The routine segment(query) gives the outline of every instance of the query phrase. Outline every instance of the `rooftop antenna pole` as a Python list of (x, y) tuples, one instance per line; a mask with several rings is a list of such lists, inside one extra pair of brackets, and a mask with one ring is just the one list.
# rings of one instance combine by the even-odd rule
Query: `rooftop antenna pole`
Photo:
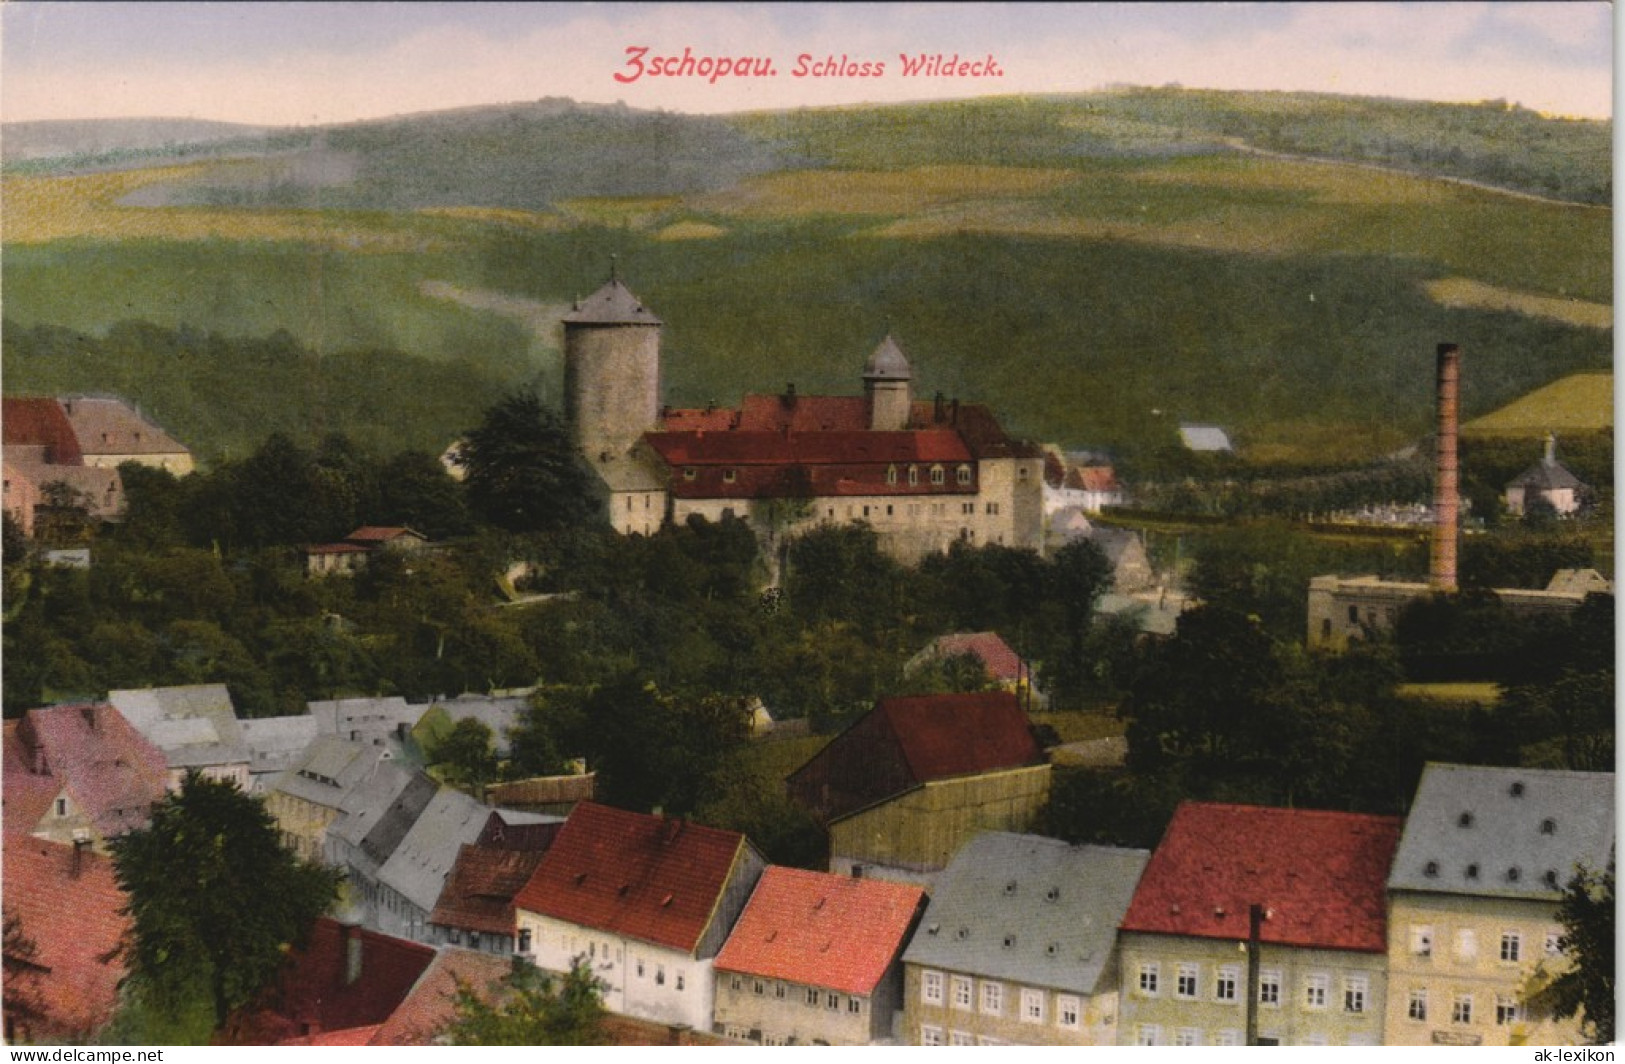
[(611, 263), (611, 271), (610, 282), (615, 283), (618, 279), (618, 254), (613, 253), (610, 255)]

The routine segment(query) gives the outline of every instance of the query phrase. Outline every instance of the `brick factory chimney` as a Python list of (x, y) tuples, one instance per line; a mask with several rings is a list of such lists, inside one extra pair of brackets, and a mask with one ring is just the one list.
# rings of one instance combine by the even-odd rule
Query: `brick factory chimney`
[(1430, 585), (1434, 591), (1454, 593), (1457, 589), (1457, 551), (1459, 516), (1459, 469), (1457, 449), (1459, 414), (1460, 349), (1455, 343), (1440, 343), (1437, 349), (1437, 438), (1434, 505), (1435, 519), (1430, 564)]

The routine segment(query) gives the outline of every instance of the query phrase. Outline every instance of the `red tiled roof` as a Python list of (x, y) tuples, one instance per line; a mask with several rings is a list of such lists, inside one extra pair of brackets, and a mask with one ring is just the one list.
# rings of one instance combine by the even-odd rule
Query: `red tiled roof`
[(369, 1029), (374, 1032), (368, 1044), (378, 1046), (428, 1046), (438, 1032), (454, 1015), (453, 999), (459, 980), (484, 995), (510, 972), (513, 961), (508, 957), (452, 947), (441, 949), (404, 998), (381, 1026)]
[(116, 886), (110, 861), (84, 848), (75, 858), (74, 847), (37, 838), (7, 837), (3, 850), (4, 912), (19, 917), (21, 933), (35, 945), (22, 974), (7, 992), (18, 991), (38, 1004), (41, 1015), (36, 1019), (14, 1017), (27, 1026), (31, 1039), (84, 1039), (110, 1019), (117, 1003), (117, 987), (124, 974), (122, 959), (113, 955), (129, 926), (121, 911), (127, 898)]
[(766, 869), (741, 916), (715, 962), (716, 969), (828, 988), (847, 994), (870, 995), (897, 958), (925, 898), (923, 887), (772, 866)]
[(0, 802), (0, 818), (6, 836), (14, 834), (29, 835), (50, 809), (52, 802), (62, 789), (62, 781), (48, 774), (30, 771), (29, 752), (18, 735), (20, 720), (5, 721), (0, 751), (3, 755), (3, 767), (0, 771), (0, 783), (3, 787), (3, 798)]
[(72, 426), (57, 400), (53, 398), (16, 398), (6, 397), (0, 407), (0, 434), (5, 445), (34, 445), (46, 447), (45, 458), (49, 463), (64, 465), (82, 465), (82, 453)]
[(1180, 806), (1146, 868), (1121, 927), (1125, 930), (1235, 940), (1248, 938), (1248, 906), (1260, 903), (1270, 912), (1262, 927), (1262, 941), (1300, 947), (1382, 952), (1386, 949), (1385, 884), (1401, 830), (1400, 818), (1336, 812), (1187, 802)]
[(363, 544), (383, 544), (405, 537), (425, 539), (420, 533), (405, 527), (379, 526), (361, 526), (345, 537), (347, 542)]
[(1087, 491), (1096, 492), (1113, 492), (1121, 490), (1112, 467), (1094, 466), (1086, 466), (1074, 471), (1077, 478), (1077, 486)]
[(512, 936), (517, 931), (513, 897), (529, 881), (545, 851), (509, 849), (466, 844), (461, 847), (428, 922), (442, 926)]
[(972, 654), (982, 661), (990, 676), (997, 680), (1009, 682), (1019, 681), (1021, 677), (1022, 662), (1018, 655), (997, 633), (991, 632), (975, 633), (956, 633), (939, 637), (933, 645), (937, 655), (944, 658), (967, 654)]
[(673, 465), (854, 465), (951, 462), (970, 461), (972, 456), (956, 433), (939, 429), (935, 430), (783, 433), (742, 431), (730, 432), (669, 432), (648, 434), (647, 438), (660, 456)]
[[(339, 1032), (386, 1023), (434, 959), (437, 952), (431, 947), (355, 927), (348, 928), (325, 916), (316, 922), (306, 947), (292, 956), (281, 974), (279, 1002), (274, 1009), (241, 1020), (242, 1026), (254, 1032), (253, 1041), (271, 1045), (310, 1032)], [(361, 969), (355, 982), (346, 982), (349, 935), (359, 936), (361, 944)]]
[(788, 778), (789, 792), (828, 823), (931, 781), (985, 773), (1041, 763), (1043, 758), (1015, 694), (1005, 692), (900, 697), (883, 700)]
[(187, 449), (160, 427), (149, 421), (123, 400), (115, 398), (69, 397), (60, 401), (64, 414), (71, 425), (83, 453), (95, 455), (148, 454), (172, 455), (189, 453)]
[[(5, 788), (9, 800), (15, 786), (20, 806), (28, 806), (47, 789), (40, 776), (54, 780), (50, 797), (66, 789), (74, 805), (103, 838), (110, 838), (146, 824), (151, 805), (167, 792), (168, 768), (164, 754), (130, 725), (114, 706), (86, 704), (31, 709), (7, 740), (15, 740), (17, 762), (31, 779), (13, 782), (8, 771)], [(18, 831), (31, 832), (38, 821), (37, 815), (32, 822), (18, 825)]]
[(870, 416), (868, 401), (862, 396), (797, 396), (790, 402), (783, 395), (746, 395), (739, 412), (738, 429), (746, 431), (763, 431), (781, 433), (787, 426), (792, 433), (821, 432), (855, 432), (869, 430)]
[(693, 954), (700, 942), (745, 842), (743, 834), (584, 802), (576, 806), (532, 877), (515, 899), (515, 907), (580, 926), (608, 931)]

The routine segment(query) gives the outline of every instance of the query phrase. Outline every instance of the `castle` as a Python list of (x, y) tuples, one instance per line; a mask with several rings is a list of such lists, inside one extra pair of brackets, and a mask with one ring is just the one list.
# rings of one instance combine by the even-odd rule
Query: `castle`
[(566, 417), (582, 454), (603, 483), (611, 523), (621, 534), (651, 534), (666, 523), (684, 523), (694, 516), (714, 521), (731, 516), (747, 521), (765, 544), (821, 524), (866, 522), (877, 533), (883, 551), (908, 563), (958, 542), (1043, 549), (1043, 453), (1038, 447), (1009, 437), (984, 405), (914, 398), (912, 367), (898, 343), (888, 334), (863, 367), (862, 396), (801, 396), (791, 384), (782, 395), (747, 395), (738, 409), (674, 409), (661, 406), (661, 320), (614, 277), (563, 317)]

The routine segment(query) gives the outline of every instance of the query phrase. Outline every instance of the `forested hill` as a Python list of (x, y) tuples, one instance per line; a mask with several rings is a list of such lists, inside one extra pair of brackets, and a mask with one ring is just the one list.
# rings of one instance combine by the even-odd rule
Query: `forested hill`
[(189, 138), (184, 127), (155, 120), (145, 140), (135, 134), (140, 122), (5, 124), (6, 166), (34, 172), (60, 172), (142, 158), (220, 156), (263, 158), (277, 165), (174, 191), (171, 202), (402, 209), (449, 205), (536, 209), (569, 197), (688, 194), (771, 170), (816, 168), (887, 169), (970, 162), (1008, 166), (1064, 166), (1089, 160), (1257, 150), (1390, 166), (1575, 202), (1611, 203), (1612, 122), (1547, 117), (1501, 100), (1456, 104), (1301, 93), (1196, 90), (1171, 88), (1125, 88), (1081, 95), (1002, 97), (924, 104), (808, 109), (726, 117), (690, 116), (552, 99), (303, 129), (269, 130), (204, 124)]

